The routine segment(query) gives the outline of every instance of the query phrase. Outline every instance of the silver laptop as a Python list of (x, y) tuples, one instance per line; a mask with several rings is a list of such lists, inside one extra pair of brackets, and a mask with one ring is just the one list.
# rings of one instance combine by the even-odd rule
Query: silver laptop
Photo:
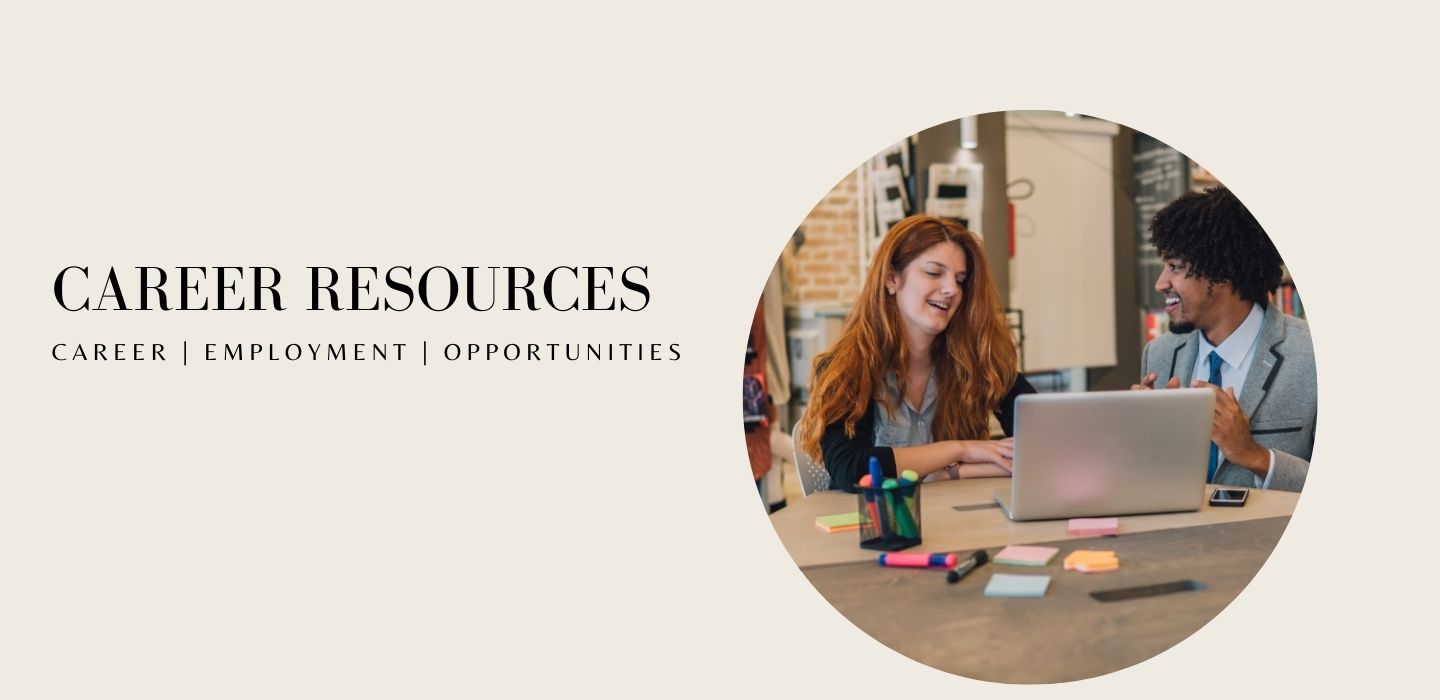
[(1198, 510), (1203, 503), (1214, 403), (1212, 389), (1185, 389), (1022, 395), (1016, 403), (1013, 475), (1009, 491), (995, 491), (995, 497), (1011, 520), (1039, 520)]

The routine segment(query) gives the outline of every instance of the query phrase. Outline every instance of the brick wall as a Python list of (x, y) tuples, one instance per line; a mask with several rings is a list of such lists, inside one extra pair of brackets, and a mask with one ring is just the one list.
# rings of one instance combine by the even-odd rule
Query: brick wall
[(836, 302), (851, 303), (860, 293), (858, 209), (857, 177), (853, 171), (833, 188), (810, 213), (801, 225), (805, 240), (785, 266), (788, 283), (786, 304), (806, 303), (824, 304)]

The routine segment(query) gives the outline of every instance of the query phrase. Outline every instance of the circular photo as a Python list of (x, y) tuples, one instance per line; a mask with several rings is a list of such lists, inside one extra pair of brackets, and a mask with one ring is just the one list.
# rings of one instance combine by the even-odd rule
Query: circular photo
[(798, 225), (763, 290), (748, 337), (743, 378), (744, 437), (758, 494), (781, 541), (810, 582), (839, 613), (890, 649), (937, 669), (975, 679), (1008, 683), (1055, 683), (1090, 678), (1140, 663), (1186, 639), (1234, 601), (1267, 559), (1289, 522), (1308, 474), (1317, 412), (1316, 365), (1304, 307), (1293, 278), (1261, 224), (1234, 191), (1184, 154), (1147, 134), (1104, 120), (1072, 113), (1015, 111), (965, 117), (904, 138), (847, 174)]

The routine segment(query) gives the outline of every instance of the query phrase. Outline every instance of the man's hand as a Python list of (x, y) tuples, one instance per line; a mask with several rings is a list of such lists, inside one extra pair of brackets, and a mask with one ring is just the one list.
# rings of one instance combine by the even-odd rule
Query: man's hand
[[(1152, 372), (1141, 379), (1141, 383), (1132, 385), (1131, 390), (1153, 390), (1158, 377), (1158, 374)], [(1178, 377), (1172, 377), (1165, 386), (1170, 389), (1179, 388), (1180, 384)]]
[(1200, 380), (1194, 380), (1191, 387), (1212, 389), (1215, 393), (1214, 418), (1212, 428), (1212, 439), (1228, 461), (1251, 471), (1263, 479), (1269, 473), (1270, 452), (1255, 441), (1249, 429), (1249, 419), (1239, 405), (1232, 388), (1224, 389)]

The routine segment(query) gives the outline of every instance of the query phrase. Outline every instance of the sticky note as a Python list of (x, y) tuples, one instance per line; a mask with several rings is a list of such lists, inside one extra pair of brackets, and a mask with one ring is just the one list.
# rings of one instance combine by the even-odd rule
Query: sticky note
[(860, 512), (852, 512), (825, 516), (818, 516), (815, 520), (817, 527), (827, 532), (841, 532), (859, 529), (860, 525)]
[(1006, 547), (996, 554), (993, 561), (997, 564), (1038, 567), (1045, 566), (1059, 550), (1057, 548), (1037, 546), (1011, 545)]
[(1091, 550), (1076, 550), (1066, 557), (1064, 561), (1064, 567), (1067, 571), (1072, 570), (1079, 571), (1083, 573), (1095, 573), (1118, 569), (1118, 558), (1113, 551)]
[(1044, 596), (1051, 579), (1049, 575), (1017, 575), (996, 573), (991, 576), (984, 593), (985, 597), (1007, 597), (1038, 598)]
[(1064, 561), (1067, 569), (1072, 568), (1074, 564), (1082, 562), (1091, 563), (1102, 563), (1114, 560), (1119, 561), (1113, 551), (1103, 550), (1075, 550), (1066, 557)]
[(1117, 517), (1108, 518), (1076, 518), (1069, 521), (1067, 529), (1070, 535), (1087, 536), (1111, 536), (1118, 535), (1119, 526)]

